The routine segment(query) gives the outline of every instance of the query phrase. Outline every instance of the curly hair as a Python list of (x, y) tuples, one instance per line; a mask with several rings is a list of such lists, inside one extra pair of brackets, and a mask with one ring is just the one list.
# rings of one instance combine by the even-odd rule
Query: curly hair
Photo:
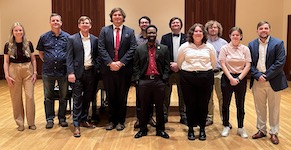
[(194, 43), (194, 41), (193, 37), (194, 31), (196, 27), (200, 27), (203, 33), (203, 36), (202, 43), (206, 43), (207, 39), (207, 33), (203, 25), (199, 23), (195, 23), (192, 27), (190, 27), (189, 31), (188, 29), (187, 38), (189, 43)]

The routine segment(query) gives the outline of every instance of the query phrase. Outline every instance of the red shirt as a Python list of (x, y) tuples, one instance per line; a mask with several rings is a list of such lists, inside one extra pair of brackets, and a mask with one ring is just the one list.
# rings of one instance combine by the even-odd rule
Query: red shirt
[(157, 75), (159, 74), (158, 71), (156, 63), (156, 43), (155, 45), (151, 47), (152, 46), (148, 45), (148, 50), (149, 60), (148, 67), (146, 73), (146, 75)]

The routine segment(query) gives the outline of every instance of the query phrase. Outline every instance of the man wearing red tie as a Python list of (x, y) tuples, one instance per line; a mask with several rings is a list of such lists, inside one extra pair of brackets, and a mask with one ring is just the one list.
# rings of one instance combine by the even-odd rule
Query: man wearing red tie
[(125, 122), (126, 111), (127, 97), (131, 81), (133, 57), (136, 47), (136, 41), (135, 37), (134, 30), (122, 24), (125, 20), (126, 16), (124, 12), (121, 8), (114, 8), (109, 15), (113, 24), (102, 28), (99, 38), (99, 52), (101, 59), (101, 66), (100, 70), (106, 92), (106, 96), (108, 97), (109, 117), (109, 124), (105, 127), (107, 131), (116, 128), (119, 132), (125, 128), (124, 122)]

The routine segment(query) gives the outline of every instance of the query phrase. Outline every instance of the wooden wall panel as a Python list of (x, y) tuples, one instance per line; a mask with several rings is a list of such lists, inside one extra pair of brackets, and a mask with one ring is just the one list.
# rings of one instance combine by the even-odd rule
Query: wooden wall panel
[(52, 0), (52, 12), (59, 13), (62, 17), (63, 25), (62, 29), (67, 32), (71, 34), (73, 34), (79, 31), (77, 21), (78, 20), (80, 16), (85, 15), (92, 19), (92, 25), (91, 34), (96, 35), (94, 36), (99, 36), (100, 31), (101, 29), (105, 24), (105, 4), (104, 0)]
[(224, 30), (223, 31), (223, 38), (229, 41), (228, 32), (231, 27), (235, 26), (235, 14), (236, 0), (185, 0), (185, 33), (187, 33), (189, 28), (195, 23), (200, 23), (204, 25), (207, 21), (212, 20), (216, 20), (222, 24)]
[(287, 53), (286, 62), (285, 61), (284, 71), (287, 78), (287, 80), (289, 80), (290, 82), (291, 78), (291, 15), (288, 15), (287, 34), (287, 51), (286, 49)]

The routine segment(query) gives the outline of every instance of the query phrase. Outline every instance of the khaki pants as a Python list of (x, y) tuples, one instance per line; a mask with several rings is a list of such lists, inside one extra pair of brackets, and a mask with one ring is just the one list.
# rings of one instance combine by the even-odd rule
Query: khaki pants
[(279, 128), (279, 124), (280, 104), (280, 100), (281, 96), (280, 92), (275, 92), (271, 87), (269, 83), (270, 82), (266, 82), (262, 83), (255, 80), (252, 89), (255, 107), (257, 115), (257, 129), (261, 131), (265, 134), (267, 133), (266, 129), (267, 115), (267, 107), (268, 105), (269, 115), (270, 134), (278, 134)]
[[(219, 106), (220, 118), (222, 121), (222, 107), (223, 99), (221, 89), (221, 79), (223, 72), (224, 71), (219, 71), (221, 72), (214, 73), (214, 86), (218, 101)], [(214, 111), (214, 106), (213, 95), (213, 91), (211, 94), (211, 97), (209, 101), (208, 107), (208, 111), (207, 120), (212, 121), (213, 121)]]
[(34, 86), (32, 82), (33, 69), (32, 65), (29, 61), (28, 63), (10, 63), (9, 70), (9, 74), (15, 81), (13, 86), (9, 87), (12, 102), (14, 119), (15, 119), (17, 125), (20, 126), (24, 125), (24, 110), (22, 94), (22, 87), (24, 88), (25, 98), (25, 108), (27, 119), (28, 125), (30, 126), (35, 125), (35, 112), (34, 91)]

